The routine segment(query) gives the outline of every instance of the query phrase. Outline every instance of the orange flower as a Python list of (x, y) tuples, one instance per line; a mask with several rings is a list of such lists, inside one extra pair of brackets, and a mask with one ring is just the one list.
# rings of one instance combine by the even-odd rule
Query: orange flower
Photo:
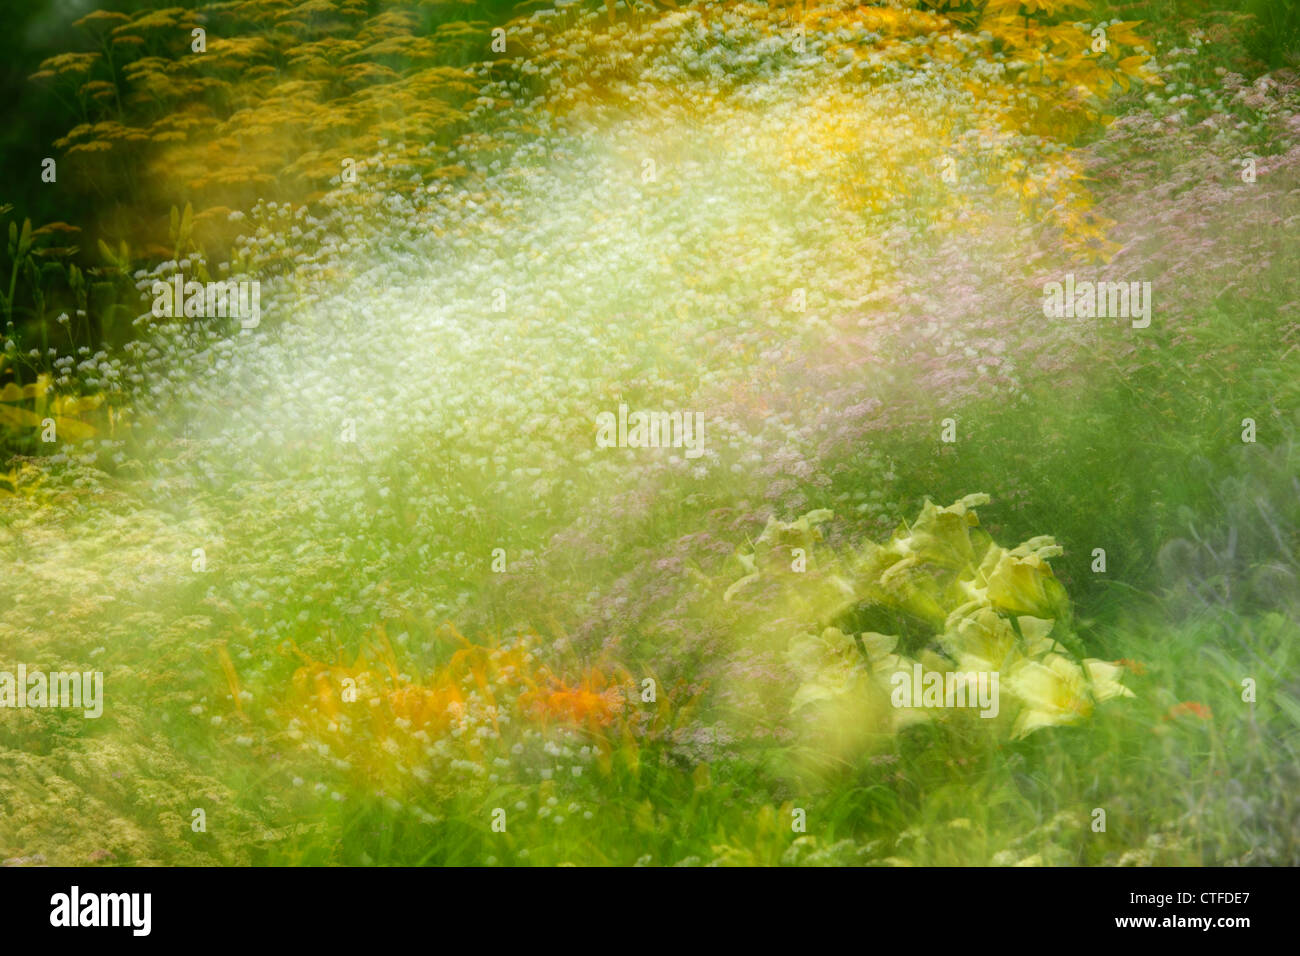
[(1182, 716), (1189, 715), (1204, 720), (1209, 720), (1213, 716), (1210, 708), (1198, 702), (1192, 701), (1186, 701), (1172, 706), (1162, 719), (1169, 720)]
[(520, 696), (520, 704), (529, 710), (536, 719), (543, 721), (557, 719), (575, 723), (602, 727), (610, 725), (623, 709), (623, 696), (618, 687), (607, 687), (608, 679), (597, 670), (589, 670), (578, 685), (572, 686), (555, 679), (550, 689), (533, 691)]

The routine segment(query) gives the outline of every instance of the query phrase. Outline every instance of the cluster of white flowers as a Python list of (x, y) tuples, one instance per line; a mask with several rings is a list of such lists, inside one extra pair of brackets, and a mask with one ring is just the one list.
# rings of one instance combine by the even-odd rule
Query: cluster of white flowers
[[(423, 186), (406, 143), (384, 145), (358, 164), (358, 182), (340, 184), (316, 210), (269, 201), (250, 210), (234, 261), (210, 269), (198, 254), (136, 273), (138, 287), (205, 270), (228, 280), (261, 279), (264, 321), (250, 332), (232, 321), (138, 320), (150, 328), (122, 362), (97, 354), (79, 369), (135, 388), (138, 448), (159, 488), (198, 487), (229, 502), (244, 552), (226, 558), (258, 577), (271, 606), (304, 599), (295, 560), (345, 562), (348, 580), (319, 584), (341, 614), (373, 605), (377, 581), (419, 573), (437, 614), (452, 613), (499, 546), (512, 558), (629, 489), (723, 475), (734, 484), (750, 475), (761, 492), (768, 462), (784, 461), (783, 476), (806, 480), (834, 418), (847, 406), (888, 402), (900, 376), (880, 374), (880, 359), (967, 363), (1006, 349), (937, 316), (923, 316), (920, 351), (906, 301), (901, 259), (942, 235), (1008, 216), (978, 166), (1017, 155), (1047, 179), (1054, 168), (1050, 146), (989, 124), (952, 56), (929, 56), (930, 45), (977, 47), (977, 36), (917, 37), (905, 61), (841, 28), (810, 29), (799, 51), (788, 34), (737, 8), (702, 24), (696, 16), (672, 15), (598, 31), (596, 12), (574, 10), (514, 27), (533, 52), (503, 77), (485, 70), (473, 133), (440, 157), (467, 175)], [(624, 401), (643, 409), (700, 411), (705, 422), (702, 458), (688, 460), (679, 449), (596, 448), (594, 419)], [(942, 161), (956, 156), (955, 181), (942, 181)], [(288, 634), (297, 626), (287, 613), (269, 627)]]

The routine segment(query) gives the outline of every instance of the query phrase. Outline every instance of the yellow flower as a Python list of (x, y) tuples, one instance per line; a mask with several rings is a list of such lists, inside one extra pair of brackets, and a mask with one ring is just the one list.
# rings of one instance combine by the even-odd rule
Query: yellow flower
[(1117, 677), (1123, 670), (1118, 666), (1094, 659), (1085, 660), (1082, 666), (1058, 654), (1050, 654), (1041, 662), (1026, 660), (1016, 667), (1006, 685), (1007, 690), (1019, 699), (1023, 706), (1013, 729), (1013, 736), (1021, 738), (1042, 727), (1075, 724), (1091, 716), (1096, 702), (1119, 696), (1133, 696), (1132, 692), (1118, 683)]
[(1020, 656), (1017, 646), (1017, 636), (1009, 621), (996, 613), (992, 608), (983, 607), (961, 616), (955, 613), (949, 618), (947, 630), (939, 640), (945, 652), (965, 665), (972, 664), (979, 670), (1001, 671), (1013, 660)]
[(1017, 618), (1016, 622), (1025, 641), (1025, 649), (1028, 657), (1039, 658), (1048, 653), (1061, 651), (1063, 647), (1050, 636), (1056, 621), (1026, 615)]
[(1120, 696), (1134, 697), (1134, 693), (1121, 684), (1118, 679), (1125, 669), (1120, 665), (1096, 659), (1087, 659), (1082, 663), (1089, 679), (1093, 696), (1099, 703)]
[(865, 660), (851, 635), (833, 627), (824, 629), (820, 635), (805, 635), (792, 640), (786, 656), (804, 681), (793, 696), (792, 711), (814, 702), (834, 699), (852, 692), (863, 693), (868, 691), (867, 682), (872, 676), (888, 675), (899, 666), (899, 658), (892, 653), (898, 637), (867, 632), (862, 635), (863, 645), (868, 652)]
[(987, 583), (987, 599), (997, 607), (1013, 614), (1052, 619), (1058, 617), (1065, 602), (1064, 590), (1055, 577), (1045, 559), (1059, 555), (1062, 551), (1049, 537), (1038, 537), (1009, 551), (991, 548), (980, 570)]
[(1071, 725), (1086, 719), (1092, 712), (1093, 702), (1088, 692), (1084, 673), (1078, 665), (1064, 657), (1054, 654), (1041, 661), (1023, 661), (1013, 672), (1006, 684), (1007, 690), (1021, 700), (1023, 707), (1013, 728), (1013, 737), (1021, 738), (1042, 727), (1060, 725)]
[(971, 540), (970, 529), (978, 524), (977, 514), (967, 509), (988, 503), (990, 497), (985, 494), (972, 494), (947, 507), (939, 507), (927, 500), (920, 514), (910, 529), (902, 528), (896, 534), (891, 546), (903, 557), (913, 557), (952, 569), (963, 569), (977, 559), (976, 546)]
[(802, 681), (792, 700), (791, 713), (812, 705), (822, 731), (837, 739), (875, 733), (896, 733), (908, 724), (929, 720), (929, 715), (919, 708), (896, 708), (890, 702), (893, 675), (900, 671), (911, 675), (912, 661), (893, 652), (899, 640), (896, 636), (865, 632), (860, 635), (861, 649), (855, 639), (836, 628), (827, 628), (819, 635), (804, 635), (791, 641), (786, 657), (799, 673)]

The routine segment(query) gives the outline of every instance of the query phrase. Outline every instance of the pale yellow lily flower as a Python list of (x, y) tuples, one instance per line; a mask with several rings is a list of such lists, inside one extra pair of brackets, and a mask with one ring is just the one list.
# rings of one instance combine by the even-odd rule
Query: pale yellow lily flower
[(957, 661), (978, 661), (981, 670), (1002, 671), (1021, 656), (1017, 646), (1018, 638), (1009, 621), (996, 613), (991, 607), (981, 607), (959, 617), (956, 613), (948, 618), (948, 626), (940, 641), (945, 651)]
[(1060, 549), (1048, 537), (1034, 539), (1010, 551), (1002, 551), (999, 555), (991, 548), (981, 571), (987, 586), (987, 598), (994, 605), (1013, 614), (1047, 618), (1057, 618), (1066, 602), (1064, 591), (1045, 559), (1060, 554)]
[(1083, 664), (1089, 679), (1093, 696), (1099, 703), (1117, 697), (1134, 697), (1133, 692), (1119, 683), (1118, 679), (1124, 672), (1124, 666), (1096, 659), (1086, 659)]
[(1082, 666), (1058, 654), (1049, 654), (1042, 662), (1025, 660), (1016, 667), (1006, 685), (1006, 689), (1020, 700), (1023, 706), (1013, 729), (1013, 735), (1019, 739), (1044, 726), (1073, 725), (1091, 716), (1096, 702), (1119, 696), (1133, 696), (1132, 692), (1118, 683), (1117, 677), (1123, 668), (1097, 660), (1086, 660)]

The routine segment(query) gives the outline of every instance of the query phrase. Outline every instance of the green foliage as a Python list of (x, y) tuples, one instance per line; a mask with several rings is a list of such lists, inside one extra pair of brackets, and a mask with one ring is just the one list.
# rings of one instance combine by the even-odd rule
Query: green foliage
[(106, 265), (84, 270), (74, 262), (80, 247), (61, 244), (79, 232), (77, 227), (57, 221), (34, 229), (28, 218), (19, 225), (16, 219), (9, 222), (6, 260), (0, 260), (0, 269), (8, 264), (8, 287), (0, 292), (5, 324), (0, 334), (0, 388), (5, 389), (7, 403), (0, 417), (0, 456), (41, 454), (58, 447), (39, 438), (46, 411), (52, 411), (58, 438), (76, 441), (94, 435), (99, 428), (80, 418), (110, 397), (122, 400), (116, 388), (86, 384), (86, 376), (72, 376), (67, 367), (99, 345), (120, 347), (133, 336), (131, 321), (139, 311), (140, 296), (130, 280), (131, 253), (123, 240), (115, 251), (100, 239), (100, 251)]

